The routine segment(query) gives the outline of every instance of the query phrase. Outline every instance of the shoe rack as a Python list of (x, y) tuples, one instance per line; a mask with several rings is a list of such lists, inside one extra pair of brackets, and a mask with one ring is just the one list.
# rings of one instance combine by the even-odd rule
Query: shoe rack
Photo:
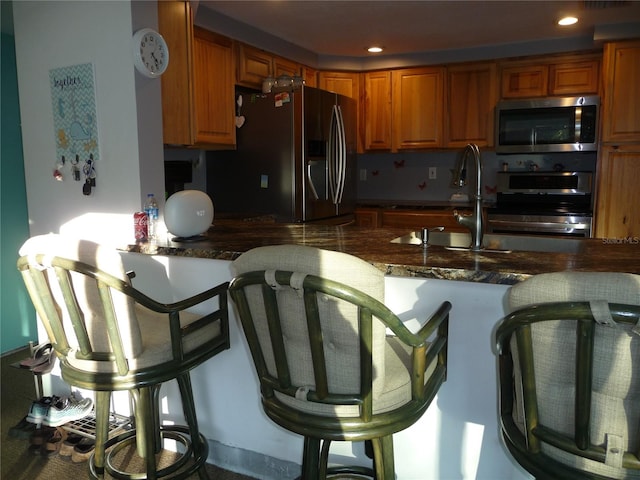
[[(14, 363), (10, 366), (17, 368), (30, 371), (34, 376), (36, 400), (43, 397), (43, 389), (42, 376), (50, 373), (55, 365), (57, 358), (50, 344), (42, 344), (38, 345), (31, 341), (29, 343), (29, 357)], [(92, 413), (79, 420), (71, 421), (61, 426), (67, 431), (84, 436), (88, 438), (95, 439), (96, 420), (92, 410)], [(131, 418), (111, 412), (109, 420), (109, 435), (110, 437), (123, 432), (131, 426)]]

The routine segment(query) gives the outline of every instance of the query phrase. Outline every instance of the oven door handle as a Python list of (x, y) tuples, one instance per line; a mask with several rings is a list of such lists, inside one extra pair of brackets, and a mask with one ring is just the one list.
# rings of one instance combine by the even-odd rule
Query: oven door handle
[(568, 229), (579, 230), (586, 230), (590, 228), (590, 225), (586, 223), (568, 223), (546, 222), (519, 221), (509, 220), (499, 220), (489, 219), (489, 223), (493, 225), (499, 225), (503, 227), (511, 227), (512, 229), (520, 227), (526, 227), (529, 231), (533, 228), (539, 228), (550, 231), (560, 231)]

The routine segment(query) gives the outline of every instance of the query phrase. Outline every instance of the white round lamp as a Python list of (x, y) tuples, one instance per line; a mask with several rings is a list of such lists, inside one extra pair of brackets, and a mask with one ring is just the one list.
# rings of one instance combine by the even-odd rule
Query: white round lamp
[(207, 231), (211, 225), (214, 217), (214, 209), (213, 204), (209, 196), (204, 192), (197, 190), (183, 190), (175, 193), (168, 198), (165, 205), (164, 220), (168, 232), (177, 236), (172, 240), (176, 241), (194, 239)]

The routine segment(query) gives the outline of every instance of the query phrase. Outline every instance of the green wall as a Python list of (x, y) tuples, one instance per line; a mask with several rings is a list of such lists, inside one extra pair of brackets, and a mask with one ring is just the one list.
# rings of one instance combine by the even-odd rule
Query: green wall
[[(19, 248), (29, 235), (28, 214), (23, 160), (15, 50), (13, 35), (2, 33), (0, 42), (1, 46), (0, 59), (1, 85), (0, 108), (0, 229), (0, 353), (4, 353), (25, 345), (31, 340), (37, 340), (37, 330), (35, 313), (19, 273), (16, 268), (17, 254)], [(7, 2), (2, 1), (2, 16), (7, 14)]]

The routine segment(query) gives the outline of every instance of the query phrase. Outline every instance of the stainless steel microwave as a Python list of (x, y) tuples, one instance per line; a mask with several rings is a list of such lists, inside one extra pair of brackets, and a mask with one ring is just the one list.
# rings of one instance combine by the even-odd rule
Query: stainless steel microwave
[(499, 102), (496, 108), (496, 133), (495, 144), (497, 153), (527, 153), (597, 151), (598, 135), (599, 96), (582, 96), (518, 100), (510, 100)]

